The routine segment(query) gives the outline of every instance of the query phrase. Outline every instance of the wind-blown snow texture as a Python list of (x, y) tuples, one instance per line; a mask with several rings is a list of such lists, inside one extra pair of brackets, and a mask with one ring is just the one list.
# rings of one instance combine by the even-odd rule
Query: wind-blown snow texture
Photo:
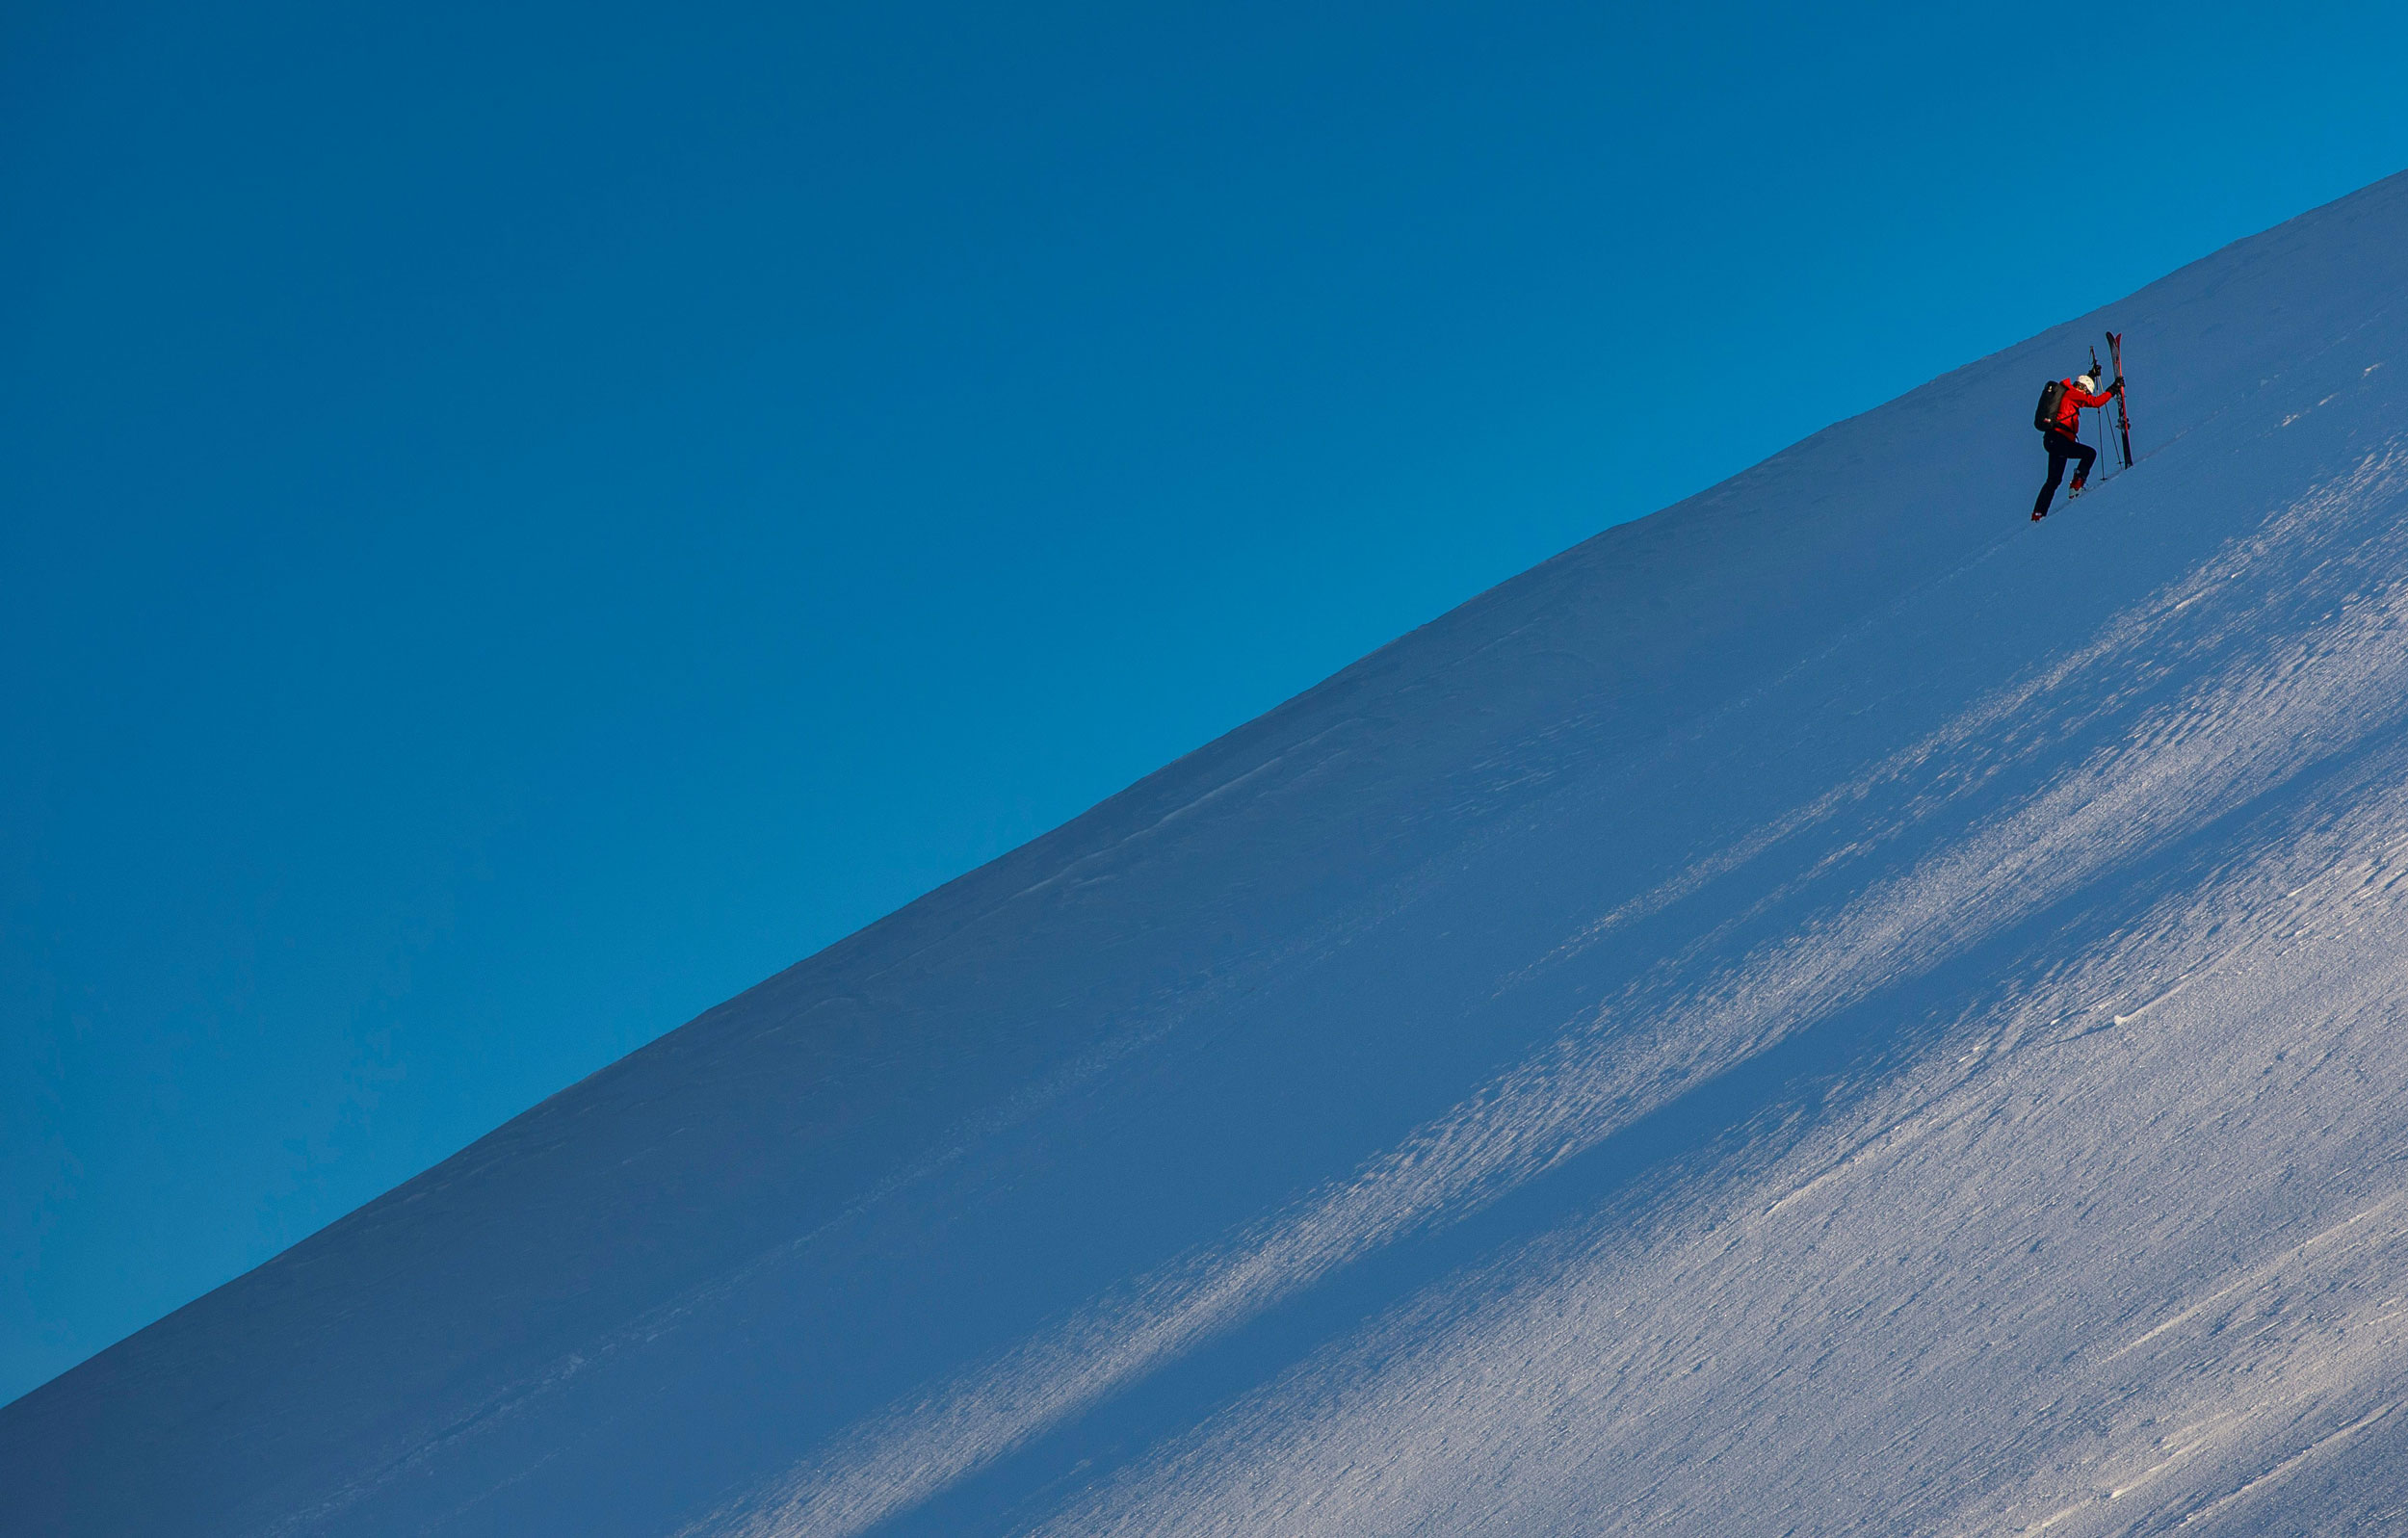
[[(1042, 839), (803, 963), (540, 1107), (423, 1177), (0, 1413), (0, 1524), (74, 1534), (1318, 1534), (2320, 1532), (2408, 1529), (2408, 176), (2236, 246), (2082, 321), (1950, 375), (1506, 584)], [(2023, 516), (2043, 467), (2028, 409), (2108, 323), (2129, 330), (2140, 463), (2035, 529)]]

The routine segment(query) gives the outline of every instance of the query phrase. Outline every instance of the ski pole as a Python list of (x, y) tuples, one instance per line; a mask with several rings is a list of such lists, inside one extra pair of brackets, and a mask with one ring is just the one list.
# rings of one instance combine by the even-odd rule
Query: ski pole
[[(2097, 423), (2097, 440), (2102, 452), (2107, 446), (2104, 406), (2092, 407)], [(2090, 350), (2090, 377), (2096, 385), (2100, 368), (2095, 347)]]

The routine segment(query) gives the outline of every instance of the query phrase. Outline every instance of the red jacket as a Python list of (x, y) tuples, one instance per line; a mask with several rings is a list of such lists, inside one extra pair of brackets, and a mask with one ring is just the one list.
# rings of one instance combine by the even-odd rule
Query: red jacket
[(2080, 430), (2078, 412), (2081, 409), (2104, 406), (2113, 399), (2112, 393), (2093, 394), (2083, 391), (2070, 378), (2062, 381), (2065, 387), (2055, 417), (2056, 430), (2078, 438)]

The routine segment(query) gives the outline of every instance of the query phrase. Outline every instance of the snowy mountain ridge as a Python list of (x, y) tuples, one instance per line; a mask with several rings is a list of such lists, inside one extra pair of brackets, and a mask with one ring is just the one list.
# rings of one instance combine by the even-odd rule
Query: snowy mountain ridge
[[(2407, 1514), (2408, 1065), (2397, 1049), (2408, 995), (2408, 177), (2394, 177), (1831, 430), (1661, 515), (1611, 531), (1455, 611), (1073, 821), (713, 1011), (0, 1414), (1, 1527), (68, 1533), (1702, 1533), (2393, 1531)], [(2034, 529), (2030, 397), (2109, 324), (2128, 333), (2139, 462)]]

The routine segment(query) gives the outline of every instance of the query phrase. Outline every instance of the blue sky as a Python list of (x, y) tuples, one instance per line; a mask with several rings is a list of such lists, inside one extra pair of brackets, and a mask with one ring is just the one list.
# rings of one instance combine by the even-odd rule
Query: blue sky
[[(1812, 430), (2408, 164), (2396, 70), (2408, 26), (2395, 6), (1847, 7), (1014, 6), (113, 5), (14, 5), (0, 22), (0, 1399), (20, 1393), (250, 1265), (696, 1011), (1051, 825), (1477, 591), (1597, 531), (1705, 486)], [(2133, 411), (2147, 410), (2147, 339), (2133, 338)]]

